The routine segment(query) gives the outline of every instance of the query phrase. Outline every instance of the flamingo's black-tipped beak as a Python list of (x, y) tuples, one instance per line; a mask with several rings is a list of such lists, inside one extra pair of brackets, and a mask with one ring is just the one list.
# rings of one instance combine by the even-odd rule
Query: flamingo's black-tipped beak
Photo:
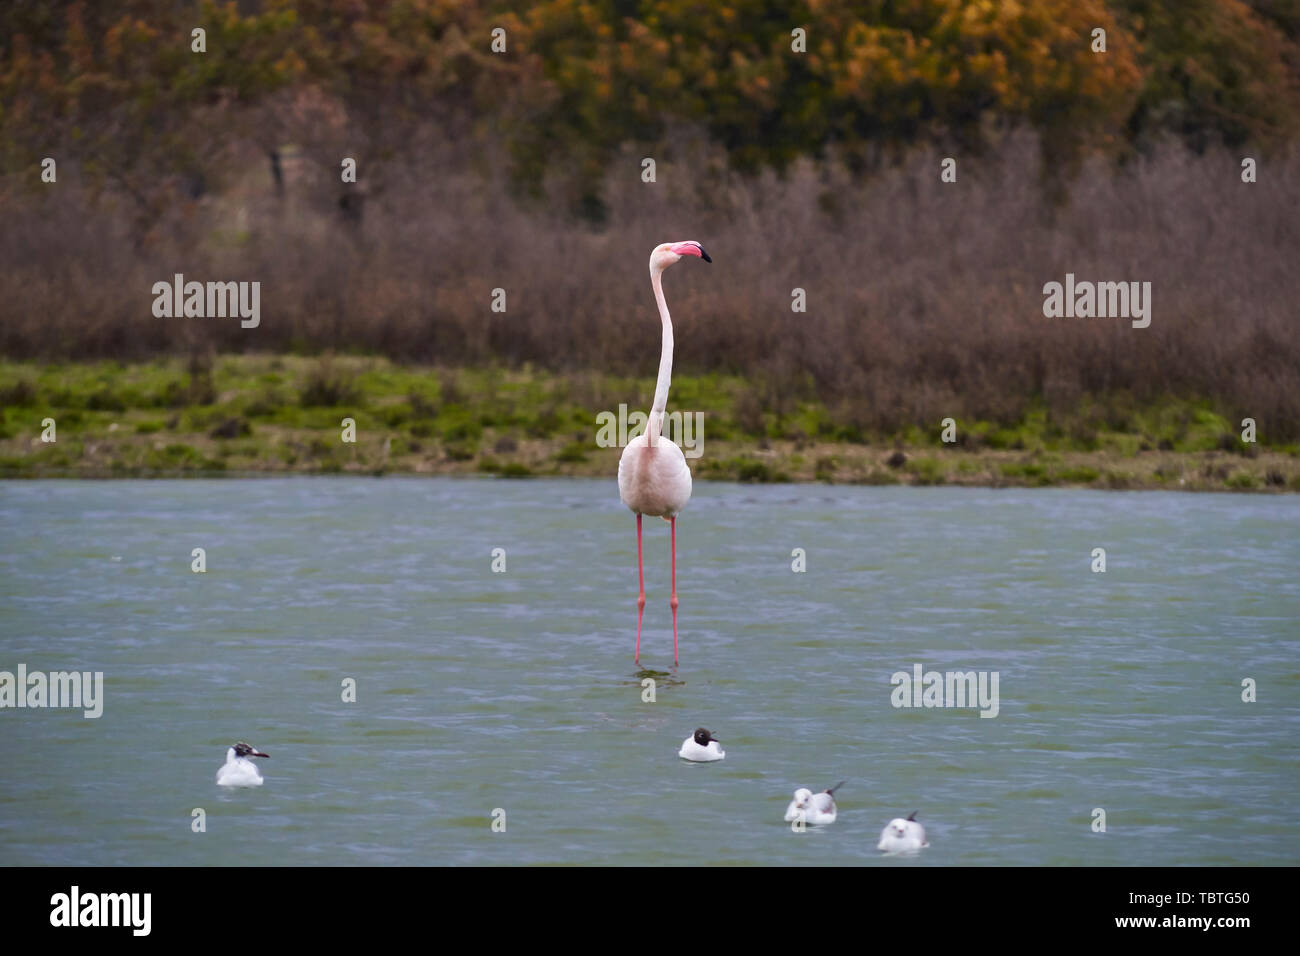
[(701, 245), (700, 250), (701, 259), (706, 262), (711, 263), (712, 261), (711, 257), (707, 253)]

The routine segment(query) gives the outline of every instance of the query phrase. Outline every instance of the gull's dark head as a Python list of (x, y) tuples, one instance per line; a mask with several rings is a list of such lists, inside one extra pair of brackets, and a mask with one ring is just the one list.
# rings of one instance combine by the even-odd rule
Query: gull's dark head
[(266, 758), (270, 755), (258, 751), (246, 742), (240, 741), (235, 744), (234, 749), (236, 757), (255, 757)]
[(710, 731), (704, 728), (697, 728), (693, 736), (696, 743), (702, 747), (707, 747), (710, 742), (719, 740), (712, 735)]

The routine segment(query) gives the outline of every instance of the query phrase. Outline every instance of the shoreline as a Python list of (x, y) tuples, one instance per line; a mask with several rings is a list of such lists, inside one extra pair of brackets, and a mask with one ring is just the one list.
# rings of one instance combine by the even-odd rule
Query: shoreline
[[(308, 358), (285, 355), (227, 355), (212, 359), (55, 363), (0, 361), (0, 479), (253, 478), (296, 474), (616, 478), (620, 448), (597, 446), (598, 414), (624, 403), (633, 411), (651, 395), (653, 380), (588, 373), (404, 367), (375, 357)], [(1019, 423), (956, 422), (956, 442), (942, 443), (939, 428), (908, 427), (888, 436), (863, 434), (853, 421), (813, 400), (787, 400), (783, 413), (765, 411), (752, 397), (756, 384), (740, 376), (681, 376), (675, 379), (669, 409), (706, 408), (700, 456), (688, 459), (694, 479), (761, 483), (987, 487), (1073, 487), (1120, 490), (1300, 492), (1300, 446), (1242, 442), (1208, 402), (1173, 401), (1119, 412), (1083, 402), (1065, 414), (1031, 404)], [(40, 440), (51, 418), (55, 442)]]
[[(765, 477), (751, 477), (751, 469), (766, 466), (760, 459), (747, 460), (740, 466), (746, 473), (736, 474), (729, 462), (693, 471), (693, 481), (796, 486), (805, 485), (834, 485), (883, 487), (1036, 488), (1069, 488), (1108, 491), (1176, 491), (1192, 493), (1300, 493), (1300, 482), (1294, 478), (1287, 484), (1269, 483), (1267, 472), (1262, 479), (1249, 471), (1232, 469), (1229, 482), (1203, 472), (1231, 467), (1231, 463), (1205, 464), (1200, 457), (1184, 455), (1164, 455), (1156, 471), (1181, 471), (1175, 481), (1129, 471), (1101, 470), (1084, 463), (1099, 476), (1090, 482), (1059, 476), (1031, 459), (998, 463), (968, 458), (961, 462), (974, 470), (949, 476), (929, 473), (934, 456), (922, 458), (921, 470), (875, 468), (863, 473), (810, 478), (772, 470)], [(406, 469), (380, 466), (265, 468), (103, 468), (88, 464), (70, 468), (0, 469), (0, 481), (91, 481), (212, 480), (247, 481), (293, 477), (449, 478), (463, 480), (504, 479), (508, 480), (575, 479), (616, 482), (618, 457), (612, 457), (607, 468), (556, 468), (541, 471), (512, 460), (485, 467), (427, 466)], [(873, 450), (882, 460), (895, 449), (866, 449), (868, 458)]]

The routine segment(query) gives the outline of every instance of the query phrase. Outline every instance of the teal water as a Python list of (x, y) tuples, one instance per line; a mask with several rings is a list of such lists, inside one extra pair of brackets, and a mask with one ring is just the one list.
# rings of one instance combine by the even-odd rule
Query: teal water
[[(103, 717), (56, 709), (0, 709), (0, 864), (786, 864), (791, 865), (1292, 864), (1300, 845), (1300, 498), (1293, 496), (700, 484), (678, 527), (682, 665), (672, 675), (667, 524), (646, 520), (647, 619), (641, 664), (660, 672), (654, 703), (645, 702), (633, 657), (636, 581), (634, 522), (611, 481), (291, 478), (255, 481), (0, 482), (0, 670), (94, 670), (106, 675)], [(890, 676), (920, 663), (925, 670), (998, 671), (1000, 707), (995, 719), (961, 708), (894, 709)], [(794, 834), (781, 817), (795, 787), (823, 788), (845, 777), (836, 825)], [(270, 753), (262, 789), (225, 792), (213, 780), (227, 747), (240, 738)], [(932, 846), (914, 859), (882, 858), (873, 847), (885, 822), (917, 809)], [(681, 741), (701, 724), (725, 741), (726, 761), (693, 766), (675, 756)], [(207, 573), (191, 572), (193, 548), (206, 549)], [(1095, 547), (1107, 549), (1107, 572), (1090, 571)], [(1241, 701), (1244, 678), (1258, 682), (1257, 703)], [(357, 701), (341, 701), (343, 679), (356, 679)], [(1106, 810), (1106, 833), (1092, 832), (1093, 808)], [(792, 572), (793, 549), (805, 549), (807, 572)], [(206, 833), (191, 831), (193, 809), (206, 811)], [(492, 572), (493, 549), (505, 549), (506, 572)], [(490, 829), (495, 808), (505, 810), (506, 832)]]

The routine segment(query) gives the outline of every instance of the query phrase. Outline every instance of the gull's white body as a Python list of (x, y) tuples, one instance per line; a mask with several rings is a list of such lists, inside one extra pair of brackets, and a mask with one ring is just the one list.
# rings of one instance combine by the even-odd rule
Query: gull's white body
[(892, 853), (914, 852), (929, 846), (923, 825), (913, 820), (895, 818), (883, 829), (877, 849)]
[(816, 826), (833, 824), (837, 817), (837, 809), (832, 794), (828, 792), (814, 794), (805, 787), (794, 792), (794, 798), (789, 805), (784, 818), (786, 822), (793, 822), (802, 813), (806, 824)]
[(725, 752), (721, 748), (716, 740), (710, 741), (707, 746), (700, 746), (692, 737), (688, 737), (683, 743), (678, 755), (684, 759), (697, 762), (705, 762), (721, 760), (725, 758)]
[(217, 773), (216, 780), (218, 785), (229, 787), (251, 787), (262, 786), (264, 782), (260, 770), (251, 759), (244, 757), (237, 757), (234, 748), (230, 748), (227, 753), (226, 762)]

